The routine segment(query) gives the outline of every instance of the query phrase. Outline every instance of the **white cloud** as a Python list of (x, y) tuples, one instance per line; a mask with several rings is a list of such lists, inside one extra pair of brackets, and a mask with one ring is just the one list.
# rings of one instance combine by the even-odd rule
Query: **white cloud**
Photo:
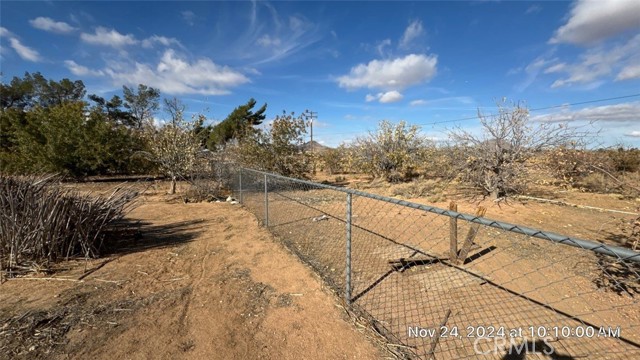
[(177, 39), (173, 38), (169, 38), (162, 36), (154, 35), (150, 37), (143, 40), (142, 41), (142, 47), (147, 48), (152, 48), (156, 43), (162, 45), (166, 47), (170, 47), (171, 45), (175, 45), (180, 47), (184, 47), (183, 46)]
[[(230, 56), (246, 61), (251, 67), (283, 60), (291, 62), (295, 60), (297, 54), (302, 53), (302, 57), (319, 56), (319, 52), (324, 52), (328, 49), (304, 51), (307, 47), (321, 40), (320, 26), (299, 15), (289, 16), (284, 19), (280, 17), (274, 6), (267, 2), (253, 2), (250, 15), (250, 21), (248, 27), (239, 33), (237, 40), (232, 42), (227, 51)], [(261, 17), (260, 13), (266, 9), (268, 13)]]
[(566, 63), (558, 63), (551, 66), (544, 71), (545, 74), (556, 73), (564, 71), (566, 69), (567, 65)]
[(374, 95), (372, 94), (367, 94), (365, 98), (365, 102), (371, 102), (377, 100), (381, 103), (390, 103), (397, 102), (402, 100), (403, 96), (400, 92), (393, 90), (386, 92), (381, 92)]
[(142, 83), (157, 88), (163, 93), (172, 94), (191, 94), (218, 95), (229, 94), (229, 89), (251, 81), (245, 75), (226, 66), (217, 65), (207, 58), (203, 58), (193, 62), (184, 59), (177, 55), (173, 49), (167, 49), (156, 66), (148, 64), (135, 62), (135, 64), (122, 64), (112, 63), (104, 72), (112, 79), (115, 84), (121, 84), (136, 85)]
[(373, 60), (366, 64), (360, 64), (352, 68), (349, 74), (341, 76), (337, 79), (339, 86), (351, 90), (361, 88), (377, 88), (385, 90), (400, 90), (429, 80), (436, 75), (437, 55), (430, 56), (411, 54), (405, 57), (387, 60)]
[(588, 50), (580, 55), (578, 62), (572, 64), (564, 63), (555, 64), (545, 70), (545, 73), (563, 73), (567, 75), (563, 78), (558, 79), (550, 86), (553, 88), (576, 84), (586, 84), (593, 83), (613, 73), (618, 73), (617, 80), (633, 79), (637, 72), (635, 66), (640, 60), (640, 35), (636, 35), (624, 44), (612, 45), (602, 45)]
[(536, 4), (532, 5), (526, 10), (525, 14), (534, 14), (539, 12), (543, 9), (538, 5), (534, 5)]
[(276, 37), (272, 37), (267, 34), (266, 34), (259, 38), (258, 37), (257, 43), (262, 46), (265, 47), (276, 47), (281, 45), (281, 41), (280, 39)]
[(28, 47), (22, 44), (18, 39), (14, 38), (10, 38), (10, 42), (11, 46), (22, 59), (33, 62), (37, 62), (42, 61), (40, 54), (34, 49)]
[(289, 26), (292, 31), (296, 33), (298, 33), (306, 31), (309, 26), (310, 25), (308, 21), (302, 17), (298, 16), (290, 16), (289, 21)]
[(134, 45), (138, 43), (134, 36), (130, 34), (124, 35), (120, 33), (114, 29), (109, 30), (103, 27), (98, 27), (95, 32), (95, 34), (82, 33), (80, 37), (84, 41), (91, 44), (109, 46), (117, 48), (122, 47), (128, 45)]
[(71, 73), (77, 76), (100, 76), (104, 75), (103, 71), (97, 70), (93, 70), (81, 65), (77, 64), (75, 61), (71, 60), (67, 60), (65, 61), (64, 62), (65, 66), (71, 71)]
[(588, 44), (596, 42), (625, 31), (636, 28), (640, 28), (640, 1), (636, 0), (613, 0), (605, 1), (579, 0), (574, 3), (571, 13), (567, 23), (559, 28), (549, 42), (553, 44), (558, 43)]
[(625, 134), (625, 136), (632, 137), (636, 137), (640, 138), (640, 131), (632, 131), (630, 132)]
[(186, 10), (181, 12), (181, 16), (182, 18), (188, 25), (193, 26), (195, 23), (196, 16), (195, 13), (189, 10)]
[(523, 69), (524, 73), (526, 76), (524, 80), (515, 86), (517, 91), (523, 91), (529, 87), (538, 77), (544, 68), (546, 66), (556, 61), (556, 59), (547, 60), (544, 55), (537, 58)]
[(617, 81), (623, 80), (636, 79), (640, 78), (640, 64), (632, 64), (628, 66), (627, 66), (621, 70), (618, 74), (616, 78)]
[(472, 97), (466, 96), (448, 96), (446, 97), (434, 98), (429, 100), (421, 99), (414, 100), (410, 102), (410, 106), (429, 106), (430, 109), (447, 110), (466, 110), (477, 111), (476, 101)]
[(380, 56), (385, 56), (385, 47), (392, 45), (391, 44), (391, 40), (389, 39), (385, 39), (377, 44), (376, 46), (376, 50)]
[(522, 72), (523, 68), (521, 67), (514, 67), (516, 68), (512, 68), (507, 71), (506, 75), (510, 76), (515, 75), (516, 75)]
[(57, 22), (51, 18), (45, 17), (38, 17), (34, 19), (28, 21), (33, 27), (41, 30), (53, 32), (58, 33), (69, 33), (77, 29), (64, 22)]
[(419, 20), (415, 20), (405, 30), (403, 35), (399, 43), (399, 47), (405, 49), (409, 47), (413, 41), (424, 34), (424, 30), (422, 24)]
[(400, 101), (403, 97), (402, 94), (397, 91), (393, 90), (393, 91), (386, 92), (381, 94), (377, 94), (379, 95), (379, 102), (382, 103), (391, 103)]
[(563, 109), (557, 112), (530, 117), (533, 121), (548, 122), (588, 121), (615, 122), (625, 122), (640, 121), (640, 102), (628, 102), (618, 104), (593, 107), (588, 107), (578, 110)]
[(16, 36), (7, 29), (3, 27), (0, 27), (0, 37), (7, 37), (7, 38), (11, 37), (15, 37)]

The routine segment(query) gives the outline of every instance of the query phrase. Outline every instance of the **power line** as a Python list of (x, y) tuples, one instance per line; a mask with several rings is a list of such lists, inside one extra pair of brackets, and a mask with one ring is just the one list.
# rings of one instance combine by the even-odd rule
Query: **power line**
[[(560, 108), (571, 106), (583, 105), (588, 104), (608, 101), (624, 99), (636, 97), (640, 97), (640, 93), (627, 95), (607, 98), (589, 100), (578, 102), (555, 105), (544, 107), (529, 109), (530, 112)], [(413, 125), (421, 126), (434, 125), (445, 123), (449, 123), (465, 121), (478, 119), (477, 115), (472, 116), (454, 119), (438, 121), (426, 123), (422, 123), (412, 124)], [(327, 133), (321, 135), (325, 136), (338, 135), (363, 133), (370, 130), (366, 130), (364, 131), (357, 131), (334, 133)], [(487, 117), (495, 116), (497, 114), (491, 114)]]
[[(568, 103), (544, 107), (529, 109), (530, 112), (552, 109), (557, 108), (561, 108), (569, 106), (574, 106), (587, 104), (601, 102), (623, 99), (628, 98), (636, 97), (640, 96), (640, 93), (634, 94), (622, 96), (606, 98), (590, 100), (579, 102), (572, 103)], [(450, 120), (446, 120), (428, 123), (420, 124), (415, 124), (420, 126), (427, 125), (432, 125), (436, 124), (453, 122), (469, 120), (477, 119), (478, 117), (476, 114), (476, 116)], [(497, 114), (490, 114), (489, 117)]]

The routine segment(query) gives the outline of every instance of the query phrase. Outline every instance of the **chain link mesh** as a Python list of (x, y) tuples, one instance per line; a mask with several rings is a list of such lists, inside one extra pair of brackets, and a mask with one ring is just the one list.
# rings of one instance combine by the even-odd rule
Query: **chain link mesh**
[[(373, 328), (389, 340), (403, 357), (428, 359), (463, 359), (468, 358), (505, 359), (640, 359), (640, 254), (632, 251), (469, 215), (341, 188), (299, 180), (223, 164), (220, 173), (235, 197), (293, 252), (309, 265), (338, 293), (346, 296), (349, 309), (368, 319)], [(457, 230), (457, 252), (451, 252), (452, 228)], [(350, 268), (347, 267), (347, 241), (351, 248)], [(460, 253), (466, 241), (469, 252), (463, 259)], [(350, 219), (347, 215), (349, 193), (351, 198)], [(352, 236), (347, 240), (348, 227)], [(351, 276), (347, 285), (347, 271)]]

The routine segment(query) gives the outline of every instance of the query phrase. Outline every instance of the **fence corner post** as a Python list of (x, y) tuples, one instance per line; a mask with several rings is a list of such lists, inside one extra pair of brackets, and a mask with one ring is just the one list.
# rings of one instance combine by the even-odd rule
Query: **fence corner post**
[(242, 180), (242, 167), (240, 167), (239, 172), (239, 201), (242, 205), (243, 201), (243, 197)]
[(264, 177), (264, 196), (265, 216), (265, 222), (264, 220), (265, 227), (269, 227), (269, 212), (268, 205), (269, 207), (268, 198), (268, 181), (267, 174), (265, 174)]
[(346, 281), (345, 298), (347, 305), (351, 305), (351, 289), (352, 291), (351, 283), (352, 279), (351, 278), (351, 239), (352, 235), (351, 232), (352, 210), (352, 194), (347, 192), (346, 207)]

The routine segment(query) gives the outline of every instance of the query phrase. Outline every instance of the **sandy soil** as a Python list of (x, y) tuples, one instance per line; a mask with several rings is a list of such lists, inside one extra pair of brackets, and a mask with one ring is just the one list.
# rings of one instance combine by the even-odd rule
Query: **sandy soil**
[[(381, 351), (349, 322), (336, 297), (323, 287), (319, 279), (256, 223), (254, 216), (241, 208), (227, 203), (167, 203), (165, 196), (144, 197), (144, 203), (130, 214), (129, 220), (137, 230), (119, 242), (110, 244), (112, 250), (105, 258), (89, 261), (71, 261), (60, 265), (62, 269), (52, 275), (39, 274), (40, 280), (14, 279), (0, 285), (0, 359), (271, 359), (373, 359), (382, 357)], [(78, 282), (86, 271), (95, 270)]]
[[(451, 200), (457, 201), (459, 212), (473, 214), (479, 204), (487, 208), (486, 217), (514, 224), (518, 224), (561, 234), (617, 246), (630, 247), (627, 243), (631, 221), (640, 215), (640, 198), (628, 198), (618, 194), (603, 194), (583, 192), (577, 189), (560, 189), (553, 186), (532, 184), (528, 195), (535, 197), (579, 205), (626, 212), (631, 214), (618, 213), (601, 210), (567, 206), (527, 199), (511, 199), (507, 201), (496, 202), (491, 199), (479, 197), (471, 198), (453, 184), (444, 189), (438, 188), (428, 191), (422, 198), (406, 195), (394, 195), (399, 187), (406, 186), (406, 184), (390, 184), (369, 178), (363, 175), (329, 175), (319, 172), (314, 180), (362, 190), (363, 191), (447, 209)], [(338, 177), (343, 180), (338, 183), (334, 180)]]

